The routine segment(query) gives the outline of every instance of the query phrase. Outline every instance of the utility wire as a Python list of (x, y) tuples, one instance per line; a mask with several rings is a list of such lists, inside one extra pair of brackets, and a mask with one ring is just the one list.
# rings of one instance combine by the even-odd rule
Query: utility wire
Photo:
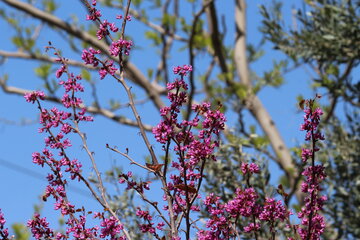
[[(0, 165), (19, 173), (44, 181), (46, 177), (38, 172), (35, 171), (24, 167), (6, 160), (0, 158)], [(73, 186), (68, 185), (69, 192), (70, 191), (86, 197), (91, 198), (90, 193), (80, 188)]]

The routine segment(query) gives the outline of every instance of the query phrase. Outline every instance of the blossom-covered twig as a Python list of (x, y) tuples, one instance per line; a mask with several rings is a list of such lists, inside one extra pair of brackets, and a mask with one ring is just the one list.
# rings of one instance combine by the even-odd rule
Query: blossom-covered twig
[(5, 240), (9, 240), (14, 238), (9, 238), (9, 235), (8, 228), (5, 228), (5, 225), (6, 221), (4, 217), (4, 213), (3, 215), (1, 208), (0, 211), (0, 235), (1, 239)]
[(301, 226), (298, 227), (298, 233), (302, 239), (311, 240), (315, 240), (319, 239), (325, 228), (325, 222), (324, 218), (320, 213), (327, 198), (326, 196), (321, 196), (322, 189), (320, 184), (326, 177), (324, 166), (321, 164), (315, 164), (315, 158), (316, 152), (320, 150), (316, 145), (317, 142), (325, 139), (323, 135), (318, 128), (320, 122), (320, 118), (323, 113), (321, 109), (315, 106), (315, 100), (321, 97), (320, 95), (316, 95), (315, 99), (304, 100), (299, 104), (304, 110), (304, 123), (302, 124), (300, 129), (306, 132), (305, 140), (311, 142), (311, 149), (303, 148), (302, 151), (302, 160), (305, 164), (310, 159), (311, 161), (311, 165), (306, 167), (302, 173), (305, 178), (304, 182), (301, 185), (301, 191), (307, 194), (305, 201), (305, 205), (298, 214), (298, 216), (301, 220)]

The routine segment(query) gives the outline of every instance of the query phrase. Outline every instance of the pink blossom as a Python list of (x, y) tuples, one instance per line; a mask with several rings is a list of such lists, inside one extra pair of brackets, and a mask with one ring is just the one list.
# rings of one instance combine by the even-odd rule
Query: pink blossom
[(116, 23), (110, 23), (106, 20), (105, 20), (100, 24), (99, 29), (96, 34), (96, 35), (98, 38), (100, 40), (106, 36), (110, 34), (108, 28), (109, 27), (112, 32), (117, 32), (118, 30), (118, 29), (115, 24)]
[(154, 234), (156, 230), (155, 229), (152, 225), (154, 224), (152, 223), (148, 223), (150, 224), (140, 224), (140, 231), (143, 233), (150, 232), (148, 233)]
[(123, 230), (123, 226), (120, 224), (118, 222), (112, 215), (110, 218), (106, 218), (101, 222), (100, 226), (102, 227), (100, 237), (103, 238), (104, 238), (110, 235), (111, 239), (115, 239), (116, 236)]
[(110, 51), (111, 55), (116, 56), (118, 56), (124, 49), (124, 54), (127, 55), (129, 55), (129, 53), (133, 44), (132, 41), (125, 40), (121, 39), (118, 40), (113, 42), (112, 42), (110, 46)]
[(180, 66), (174, 67), (173, 70), (174, 74), (177, 74), (181, 76), (185, 76), (190, 72), (193, 70), (191, 65), (183, 65), (182, 67)]
[(37, 213), (35, 213), (33, 219), (28, 221), (27, 226), (31, 229), (32, 235), (35, 239), (51, 239), (54, 235), (53, 230), (49, 228), (49, 223), (47, 222), (45, 216), (44, 218), (40, 218), (40, 215)]
[(265, 221), (269, 222), (273, 222), (277, 220), (283, 221), (287, 220), (290, 213), (287, 211), (285, 207), (281, 201), (277, 201), (273, 198), (266, 198), (263, 209), (259, 216), (259, 219)]
[(142, 210), (138, 207), (137, 211), (136, 212), (136, 216), (137, 216), (145, 220), (149, 220), (150, 221), (152, 220), (152, 216), (150, 215), (148, 211), (144, 211)]
[(72, 233), (73, 238), (76, 239), (96, 239), (97, 235), (98, 235), (97, 230), (98, 232), (98, 227), (87, 228), (86, 225), (86, 217), (82, 215), (80, 215), (77, 219), (71, 218), (65, 223), (69, 226), (67, 229), (66, 234), (68, 234)]
[(40, 165), (43, 167), (46, 160), (45, 161), (45, 157), (41, 156), (40, 153), (36, 152), (32, 154), (33, 163)]
[(4, 227), (6, 222), (5, 218), (4, 217), (4, 213), (3, 215), (1, 208), (0, 211), (0, 237), (3, 239), (8, 239), (9, 234), (8, 232), (8, 228), (6, 228)]
[(255, 223), (250, 223), (249, 225), (244, 227), (244, 232), (248, 233), (253, 232), (255, 232), (259, 230), (260, 229), (260, 225), (258, 223), (254, 224)]
[(45, 99), (45, 95), (44, 92), (40, 91), (33, 91), (35, 92), (27, 93), (25, 94), (24, 97), (25, 98), (27, 102), (29, 102), (33, 103), (39, 99), (43, 100)]
[[(131, 21), (132, 19), (131, 15), (127, 15), (126, 19), (127, 21)], [(121, 19), (124, 17), (122, 15), (118, 15), (117, 14), (116, 19)]]
[(157, 224), (156, 228), (159, 230), (163, 230), (163, 228), (165, 225), (165, 223), (163, 222), (161, 222)]
[[(86, 20), (96, 21), (96, 20), (100, 19), (100, 18), (102, 15), (100, 11), (101, 10), (99, 10), (95, 8), (91, 8), (89, 12), (91, 13), (88, 15), (86, 15)], [(95, 3), (96, 5), (96, 2)]]
[(302, 174), (305, 178), (304, 182), (301, 185), (301, 191), (307, 194), (304, 201), (305, 205), (298, 214), (298, 216), (301, 220), (301, 225), (297, 227), (297, 231), (302, 239), (319, 239), (325, 228), (325, 222), (323, 217), (318, 213), (323, 209), (323, 205), (326, 200), (326, 196), (321, 196), (322, 189), (320, 184), (326, 177), (324, 166), (315, 164), (315, 153), (320, 150), (316, 146), (316, 142), (320, 140), (324, 140), (324, 136), (319, 132), (318, 127), (320, 121), (320, 117), (323, 113), (320, 108), (313, 109), (314, 100), (306, 100), (306, 107), (304, 110), (304, 122), (299, 129), (306, 131), (305, 140), (311, 142), (312, 149), (302, 149), (302, 161), (305, 162), (311, 158), (311, 165), (304, 168)]
[(101, 52), (100, 50), (94, 50), (94, 49), (90, 47), (88, 50), (84, 49), (81, 57), (84, 61), (86, 64), (90, 64), (94, 66), (95, 68), (99, 63), (99, 62), (95, 55), (98, 54), (102, 53)]
[(115, 75), (115, 74), (118, 69), (114, 66), (114, 62), (111, 60), (106, 60), (103, 67), (99, 70), (100, 79), (104, 79), (105, 78), (107, 74), (114, 75)]
[(241, 166), (241, 170), (244, 175), (248, 173), (252, 174), (256, 173), (260, 173), (260, 169), (258, 165), (254, 163), (249, 163), (251, 164), (246, 163), (242, 163)]
[(56, 77), (59, 78), (63, 75), (62, 74), (66, 71), (66, 66), (62, 65), (56, 72)]
[(70, 76), (66, 82), (65, 81), (61, 81), (60, 80), (59, 85), (63, 85), (65, 92), (75, 91), (76, 92), (78, 91), (83, 92), (84, 90), (84, 88), (78, 81), (82, 79), (81, 75), (77, 75), (75, 78), (74, 74), (71, 73)]

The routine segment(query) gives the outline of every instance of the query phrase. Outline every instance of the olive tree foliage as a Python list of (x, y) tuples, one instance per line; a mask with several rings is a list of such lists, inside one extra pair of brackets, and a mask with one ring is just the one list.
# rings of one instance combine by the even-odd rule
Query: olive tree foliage
[(360, 146), (360, 120), (358, 112), (349, 112), (346, 117), (347, 122), (343, 123), (336, 118), (330, 119), (330, 124), (326, 126), (326, 134), (329, 140), (328, 149), (321, 157), (328, 170), (327, 173), (329, 177), (327, 184), (330, 193), (329, 198), (329, 202), (326, 207), (325, 213), (332, 219), (329, 223), (334, 227), (335, 232), (329, 232), (329, 239), (341, 239), (360, 238), (360, 228), (359, 221), (355, 221), (360, 218), (360, 196), (360, 178), (359, 174), (360, 168), (359, 154)]
[[(237, 118), (235, 126), (228, 126), (223, 138), (223, 145), (219, 152), (219, 161), (209, 166), (205, 190), (219, 193), (225, 201), (243, 181), (240, 168), (241, 162), (256, 161), (267, 168), (270, 160), (278, 165), (283, 175), (281, 182), (287, 192), (301, 201), (302, 195), (297, 191), (302, 167), (299, 160), (299, 150), (292, 151), (284, 141), (272, 118), (257, 94), (266, 87), (277, 87), (283, 84), (283, 74), (292, 69), (303, 66), (309, 70), (314, 91), (322, 91), (329, 103), (326, 107), (325, 123), (329, 129), (341, 129), (329, 137), (332, 147), (328, 154), (333, 160), (328, 164), (335, 169), (351, 159), (355, 167), (359, 164), (359, 158), (350, 153), (356, 152), (355, 135), (347, 133), (342, 121), (346, 121), (343, 116), (336, 116), (339, 108), (343, 107), (356, 112), (359, 106), (360, 85), (353, 73), (359, 63), (360, 30), (359, 1), (305, 1), (302, 9), (296, 9), (291, 27), (286, 19), (282, 18), (280, 2), (270, 3), (260, 7), (263, 18), (263, 38), (258, 40), (259, 44), (252, 44), (247, 41), (246, 0), (225, 1), (228, 6), (226, 12), (221, 12), (219, 6), (222, 1), (210, 0), (184, 0), (133, 0), (130, 11), (134, 24), (141, 26), (143, 38), (132, 39), (137, 49), (136, 54), (149, 47), (148, 42), (157, 54), (149, 59), (149, 66), (139, 68), (140, 62), (134, 62), (131, 55), (126, 59), (125, 76), (137, 90), (134, 94), (138, 104), (147, 103), (157, 111), (164, 106), (166, 85), (171, 79), (170, 68), (177, 63), (177, 54), (185, 55), (186, 63), (192, 65), (195, 70), (189, 77), (190, 94), (189, 99), (189, 109), (192, 102), (204, 100), (223, 104), (226, 113)], [(40, 64), (35, 70), (37, 76), (43, 81), (47, 91), (47, 99), (56, 103), (62, 102), (50, 77), (56, 67), (56, 60), (43, 53), (43, 48), (38, 41), (39, 37), (50, 32), (58, 34), (64, 39), (74, 56), (79, 55), (83, 47), (93, 47), (107, 54), (108, 44), (97, 40), (96, 33), (97, 26), (90, 22), (79, 21), (69, 15), (63, 16), (57, 14), (57, 8), (61, 6), (62, 1), (49, 0), (37, 1), (2, 0), (1, 16), (15, 31), (15, 35), (9, 36), (17, 50), (0, 49), (0, 57), (5, 58), (29, 59)], [(347, 195), (348, 204), (342, 203), (343, 189), (335, 182), (344, 181), (346, 192), (358, 191), (358, 185), (353, 183), (350, 176), (357, 172), (351, 168), (349, 175), (342, 175), (340, 171), (330, 170), (328, 183), (334, 190), (327, 214), (331, 225), (331, 231), (335, 231), (339, 239), (348, 236), (360, 236), (354, 222), (357, 216), (349, 213), (359, 201), (354, 193)], [(123, 125), (137, 127), (137, 123), (123, 112), (124, 102), (114, 95), (105, 100), (98, 98), (98, 79), (95, 68), (84, 65), (79, 58), (69, 58), (68, 65), (79, 68), (92, 91), (88, 97), (87, 111)], [(268, 40), (288, 57), (282, 61), (274, 64), (273, 69), (261, 74), (251, 67), (254, 62), (262, 60), (262, 45)], [(110, 196), (115, 207), (124, 209), (129, 230), (136, 227), (134, 213), (134, 194), (118, 192)], [(6, 76), (0, 76), (1, 86), (5, 93), (21, 95), (30, 89), (12, 85), (11, 72)], [(264, 170), (261, 177), (253, 183), (264, 196), (274, 194), (275, 190), (268, 186), (270, 171)], [(118, 0), (99, 0), (98, 4), (107, 9), (122, 11), (125, 2)], [(105, 174), (109, 182), (116, 182), (122, 166), (117, 166)], [(255, 128), (243, 120), (248, 112), (260, 128)], [(235, 31), (229, 29), (224, 15), (233, 14), (232, 23), (235, 27)], [(76, 10), (76, 18), (83, 18), (86, 13), (86, 7)], [(338, 224), (345, 215), (353, 226), (347, 230), (346, 224)], [(345, 145), (340, 139), (347, 136), (350, 144)], [(338, 161), (346, 153), (354, 157)], [(149, 133), (152, 127), (150, 123), (144, 126)], [(22, 24), (30, 19), (34, 24)], [(191, 117), (185, 112), (185, 118)]]
[(332, 230), (327, 237), (331, 239), (346, 239), (359, 238), (359, 212), (360, 192), (359, 166), (360, 162), (359, 151), (359, 127), (360, 85), (359, 76), (360, 50), (359, 46), (360, 36), (360, 1), (342, 0), (333, 0), (315, 1), (309, 0), (304, 3), (303, 8), (294, 10), (295, 25), (290, 28), (286, 25), (281, 13), (281, 2), (275, 1), (271, 9), (262, 6), (261, 10), (264, 17), (262, 31), (268, 40), (272, 42), (275, 48), (286, 54), (294, 63), (306, 66), (313, 75), (312, 88), (317, 89), (323, 89), (330, 103), (326, 106), (327, 114), (323, 126), (326, 130), (327, 142), (327, 151), (323, 152), (322, 161), (327, 164), (329, 201), (326, 208)]

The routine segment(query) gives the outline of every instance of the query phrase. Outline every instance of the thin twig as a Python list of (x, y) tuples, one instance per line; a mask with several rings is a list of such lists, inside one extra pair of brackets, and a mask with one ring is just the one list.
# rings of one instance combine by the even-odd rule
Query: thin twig
[[(138, 127), (138, 123), (125, 117), (117, 115), (113, 112), (107, 109), (103, 108), (92, 107), (90, 106), (80, 105), (80, 108), (85, 108), (87, 112), (98, 115), (101, 115), (118, 123), (134, 127)], [(1, 85), (3, 91), (7, 93), (19, 95), (23, 96), (27, 93), (31, 92), (34, 90), (23, 89), (10, 86), (7, 86), (5, 82), (2, 80), (0, 80), (0, 87)], [(46, 100), (60, 104), (62, 104), (61, 99), (56, 97), (49, 96), (45, 96), (45, 100)], [(145, 124), (143, 124), (144, 130), (147, 131), (151, 131), (153, 127), (153, 126)]]

